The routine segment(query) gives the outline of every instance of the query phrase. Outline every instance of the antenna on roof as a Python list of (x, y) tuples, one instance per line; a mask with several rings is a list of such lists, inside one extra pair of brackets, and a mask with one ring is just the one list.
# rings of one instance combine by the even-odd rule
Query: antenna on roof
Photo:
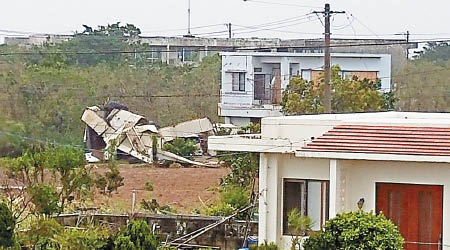
[(191, 11), (190, 6), (191, 0), (188, 0), (188, 30), (187, 34), (182, 37), (195, 37), (191, 34), (190, 29), (190, 21)]

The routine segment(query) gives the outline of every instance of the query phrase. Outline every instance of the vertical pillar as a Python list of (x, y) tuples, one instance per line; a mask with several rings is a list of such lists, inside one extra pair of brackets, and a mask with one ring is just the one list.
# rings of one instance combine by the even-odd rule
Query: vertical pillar
[(258, 228), (258, 237), (260, 243), (267, 239), (267, 224), (268, 208), (267, 193), (268, 163), (267, 158), (262, 152), (260, 155), (259, 178), (259, 206), (258, 211), (259, 215)]
[(168, 65), (170, 62), (170, 46), (168, 43), (166, 50), (166, 61)]
[(339, 195), (339, 175), (340, 175), (338, 167), (337, 160), (333, 159), (330, 159), (329, 162), (330, 179), (329, 186), (330, 184), (329, 191), (329, 217), (330, 219), (335, 217), (338, 212), (339, 208), (338, 207), (339, 200), (338, 200), (340, 196)]
[(283, 57), (281, 61), (280, 69), (281, 73), (280, 72), (281, 78), (281, 88), (284, 89), (286, 88), (289, 83), (290, 77), (289, 78), (290, 70), (290, 62), (287, 57)]
[(267, 171), (266, 200), (267, 204), (266, 209), (264, 216), (266, 216), (265, 221), (266, 238), (262, 239), (263, 240), (265, 239), (269, 242), (274, 242), (278, 244), (281, 233), (281, 222), (282, 214), (280, 210), (281, 202), (282, 199), (278, 199), (283, 196), (279, 191), (280, 186), (279, 173), (279, 164), (278, 157), (274, 155), (268, 154), (263, 155), (268, 158), (267, 165)]

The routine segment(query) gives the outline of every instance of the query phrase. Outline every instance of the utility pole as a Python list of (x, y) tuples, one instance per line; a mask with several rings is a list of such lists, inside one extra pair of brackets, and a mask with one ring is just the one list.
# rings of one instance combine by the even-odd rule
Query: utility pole
[(229, 39), (233, 38), (232, 37), (232, 24), (230, 23), (228, 23), (227, 26), (228, 27)]
[(406, 40), (406, 59), (409, 60), (409, 45), (410, 37), (410, 33), (411, 32), (407, 31), (404, 33), (397, 33), (393, 35), (398, 35), (405, 36)]
[(409, 59), (409, 42), (410, 32), (408, 31), (406, 31), (406, 43), (407, 41), (406, 48), (406, 57), (408, 61)]
[(323, 14), (325, 19), (325, 26), (324, 55), (324, 76), (325, 84), (324, 97), (325, 113), (331, 113), (331, 87), (330, 83), (331, 79), (331, 70), (330, 47), (331, 34), (330, 29), (330, 18), (332, 14), (342, 14), (346, 11), (330, 11), (330, 4), (325, 4), (324, 11), (315, 11), (312, 13), (319, 14)]

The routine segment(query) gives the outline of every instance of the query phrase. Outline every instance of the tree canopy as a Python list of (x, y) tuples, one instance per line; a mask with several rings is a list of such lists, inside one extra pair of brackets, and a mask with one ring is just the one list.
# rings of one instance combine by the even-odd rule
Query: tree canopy
[(450, 59), (450, 43), (446, 42), (440, 42), (442, 43), (434, 42), (428, 42), (426, 48), (425, 46), (423, 51), (422, 51), (417, 55), (415, 57), (416, 60), (420, 60), (438, 63), (442, 64), (446, 64)]
[[(393, 107), (394, 99), (390, 93), (382, 93), (380, 90), (382, 84), (378, 81), (371, 81), (367, 79), (359, 79), (355, 76), (348, 78), (341, 77), (339, 73), (340, 69), (338, 66), (333, 66), (332, 71), (331, 85), (332, 93), (332, 112), (353, 112), (376, 111), (391, 109)], [(324, 84), (323, 80), (316, 82), (309, 82), (299, 77), (293, 77), (283, 93), (281, 105), (282, 105), (282, 112), (288, 115), (311, 114), (323, 113), (325, 109), (323, 102)]]

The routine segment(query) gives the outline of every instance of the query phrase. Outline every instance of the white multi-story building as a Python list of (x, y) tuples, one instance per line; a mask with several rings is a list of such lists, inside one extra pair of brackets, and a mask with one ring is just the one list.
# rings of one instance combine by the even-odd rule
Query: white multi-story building
[[(252, 121), (256, 122), (265, 117), (282, 116), (280, 104), (282, 93), (289, 83), (291, 77), (300, 76), (306, 80), (318, 80), (323, 70), (323, 53), (301, 53), (279, 52), (222, 52), (222, 82), (220, 95), (221, 99), (218, 108), (219, 115), (225, 118), (225, 123), (231, 123), (237, 125), (245, 125)], [(381, 91), (389, 91), (391, 87), (391, 54), (335, 53), (331, 53), (331, 64), (340, 66), (342, 77), (347, 77), (355, 75), (361, 79), (366, 78), (370, 80), (381, 79)]]

